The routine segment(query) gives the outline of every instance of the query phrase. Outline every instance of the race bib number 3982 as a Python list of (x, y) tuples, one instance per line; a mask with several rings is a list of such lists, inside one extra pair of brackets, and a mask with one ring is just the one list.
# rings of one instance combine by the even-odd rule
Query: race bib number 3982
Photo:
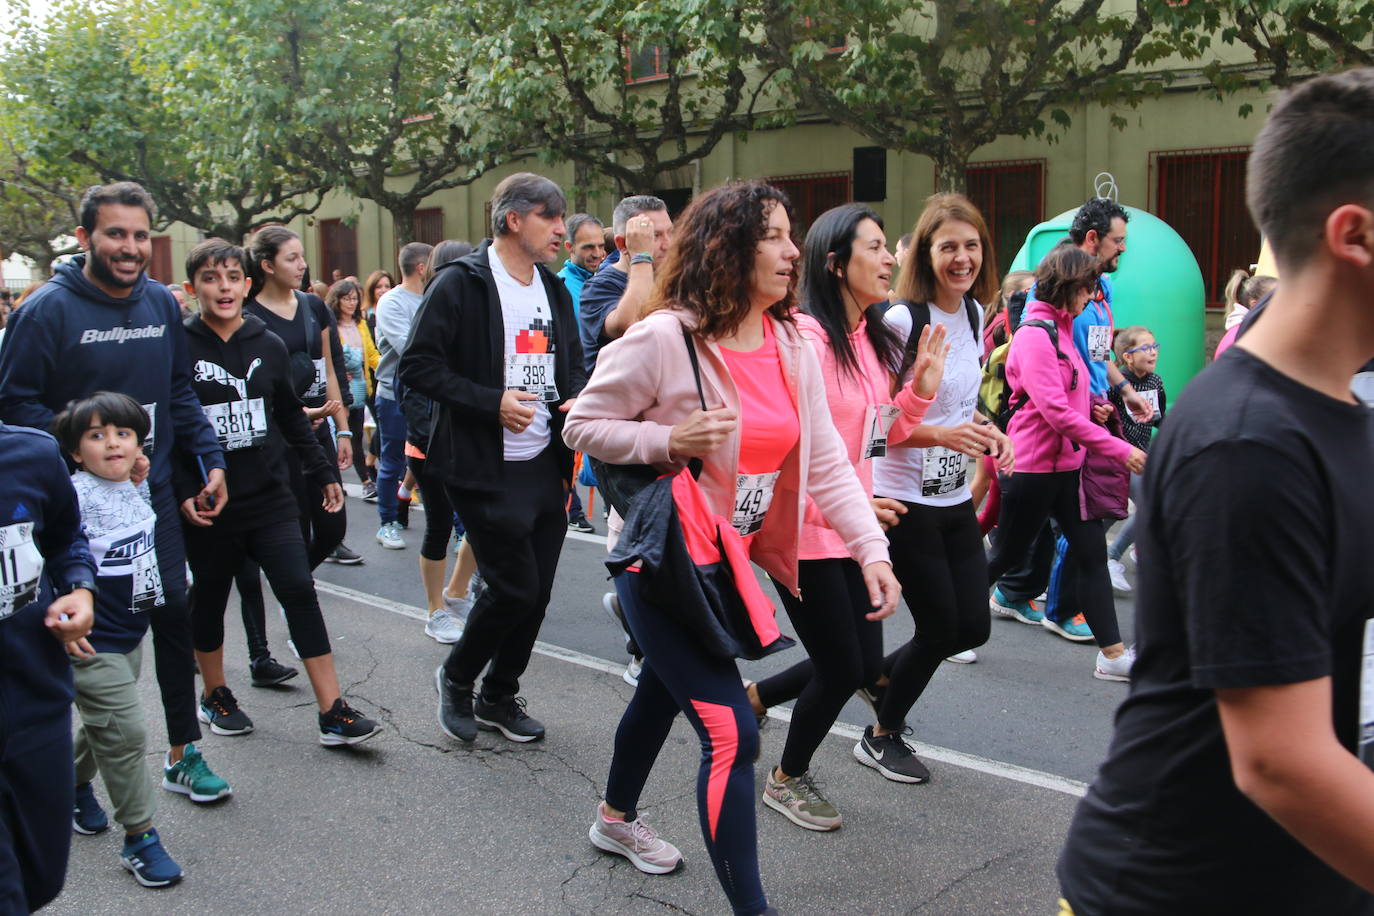
[(6, 618), (36, 600), (44, 567), (44, 560), (33, 539), (34, 522), (22, 522), (0, 527), (0, 619)]

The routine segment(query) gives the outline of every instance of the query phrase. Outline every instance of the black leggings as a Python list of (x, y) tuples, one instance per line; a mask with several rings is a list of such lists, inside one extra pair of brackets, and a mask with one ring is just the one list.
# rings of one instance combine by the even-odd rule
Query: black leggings
[(431, 561), (446, 561), (450, 535), (453, 531), (454, 511), (444, 486), (442, 476), (428, 473), (426, 459), (408, 456), (407, 465), (418, 482), (422, 494), (424, 507), (425, 529), (420, 551), (421, 556)]
[(859, 566), (851, 559), (800, 560), (798, 586), (805, 600), (799, 600), (777, 581), (773, 581), (789, 617), (810, 657), (758, 683), (758, 695), (765, 708), (796, 698), (781, 762), (781, 771), (792, 777), (809, 771), (812, 757), (855, 689), (876, 681), (882, 669), (882, 623), (865, 619), (872, 609)]
[(1077, 575), (1077, 594), (1079, 606), (1099, 646), (1109, 646), (1122, 643), (1106, 563), (1105, 531), (1101, 521), (1081, 519), (1079, 488), (1081, 471), (1076, 470), (1046, 473), (1019, 472), (1001, 478), (1003, 497), (999, 526), (1000, 534), (988, 563), (988, 582), (992, 583), (1007, 569), (1023, 560), (1047, 518), (1054, 518), (1070, 547), (1065, 562), (1071, 562)]
[(299, 529), (293, 519), (285, 518), (248, 531), (238, 532), (220, 530), (219, 526), (186, 528), (187, 555), (195, 580), (192, 604), (192, 619), (195, 648), (204, 653), (222, 648), (224, 636), (224, 613), (231, 584), (249, 556), (261, 566), (275, 595), (284, 608), (291, 637), (302, 659), (330, 654), (329, 639), (318, 602)]
[(349, 409), (348, 414), (348, 421), (349, 430), (352, 434), (351, 443), (353, 450), (353, 467), (361, 482), (366, 483), (374, 477), (366, 463), (366, 459), (364, 419), (364, 408), (359, 406)]
[[(346, 509), (342, 508), (336, 513), (329, 513), (323, 508), (323, 488), (312, 479), (305, 476), (298, 456), (288, 448), (284, 460), (288, 470), (290, 491), (296, 496), (300, 535), (307, 548), (308, 568), (312, 571), (321, 564), (343, 540), (347, 526)], [(247, 557), (234, 578), (240, 597), (242, 616), (250, 659), (265, 657), (269, 652), (265, 626), (265, 607), (258, 563)], [(337, 454), (327, 421), (315, 428), (315, 434), (331, 464), (336, 464)], [(338, 483), (342, 478), (336, 470), (333, 476)]]
[(639, 574), (626, 572), (615, 577), (615, 586), (627, 624), (645, 655), (639, 684), (618, 725), (605, 795), (607, 804), (633, 818), (644, 786), (679, 711), (684, 714), (698, 735), (701, 747), (697, 781), (697, 797), (700, 828), (719, 881), (737, 916), (754, 916), (767, 908), (758, 868), (753, 762), (759, 746), (758, 726), (734, 661), (706, 654), (695, 637), (664, 611), (640, 598)]
[(904, 727), (906, 716), (922, 694), (943, 658), (984, 644), (990, 636), (986, 555), (973, 502), (969, 501), (952, 506), (932, 506), (904, 501), (907, 512), (888, 533), (893, 568), (915, 622), (914, 638), (884, 661), (890, 682), (878, 712), (878, 723), (884, 730), (897, 731)]

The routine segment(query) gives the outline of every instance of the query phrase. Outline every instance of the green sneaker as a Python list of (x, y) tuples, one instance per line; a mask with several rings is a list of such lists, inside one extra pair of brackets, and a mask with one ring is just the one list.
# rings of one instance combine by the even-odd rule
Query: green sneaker
[(777, 811), (799, 826), (813, 831), (828, 831), (838, 829), (842, 823), (842, 817), (832, 805), (822, 796), (814, 779), (810, 772), (782, 781), (774, 777), (775, 769), (770, 768), (762, 798), (763, 803)]
[(169, 791), (186, 795), (194, 802), (205, 803), (216, 801), (232, 794), (232, 789), (227, 782), (215, 774), (209, 767), (200, 751), (192, 744), (186, 744), (182, 761), (172, 764), (169, 757), (164, 757), (164, 775), (161, 787)]

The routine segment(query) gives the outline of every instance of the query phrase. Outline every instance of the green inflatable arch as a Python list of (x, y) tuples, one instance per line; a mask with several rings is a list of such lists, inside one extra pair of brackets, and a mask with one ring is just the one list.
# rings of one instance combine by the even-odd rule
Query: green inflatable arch
[[(1129, 215), (1127, 248), (1110, 280), (1113, 290), (1113, 315), (1116, 328), (1139, 324), (1150, 328), (1161, 345), (1158, 368), (1171, 403), (1204, 365), (1205, 291), (1201, 272), (1193, 254), (1180, 235), (1158, 217), (1137, 208), (1125, 207)], [(1077, 210), (1073, 209), (1034, 226), (1009, 268), (1031, 270), (1058, 241), (1066, 236)]]

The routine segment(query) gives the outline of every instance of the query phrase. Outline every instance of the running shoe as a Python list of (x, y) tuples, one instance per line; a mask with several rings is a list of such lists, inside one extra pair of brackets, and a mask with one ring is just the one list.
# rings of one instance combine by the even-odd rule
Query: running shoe
[(584, 516), (576, 519), (570, 519), (568, 523), (568, 528), (582, 533), (595, 534), (596, 530), (593, 524)]
[(640, 871), (651, 874), (666, 874), (675, 871), (682, 861), (681, 853), (676, 847), (664, 840), (639, 817), (632, 821), (609, 820), (602, 814), (602, 806), (598, 804), (588, 835), (593, 845), (602, 850), (625, 857)]
[(473, 700), (472, 685), (457, 685), (446, 676), (442, 665), (436, 669), (435, 682), (439, 700), (437, 717), (441, 728), (449, 737), (469, 743), (475, 740), (477, 733), (477, 726), (473, 713)]
[(872, 725), (866, 727), (863, 737), (854, 747), (853, 754), (857, 761), (876, 770), (887, 779), (905, 783), (920, 783), (929, 781), (930, 771), (916, 756), (901, 734), (894, 732), (881, 736), (874, 736)]
[(425, 626), (424, 631), (427, 636), (442, 644), (452, 644), (458, 642), (463, 632), (463, 622), (450, 613), (446, 608), (440, 608), (432, 612)]
[(353, 551), (341, 542), (329, 555), (325, 557), (326, 562), (331, 562), (343, 565), (361, 565), (364, 561), (362, 556)]
[(1083, 614), (1079, 613), (1069, 620), (1061, 622), (1053, 620), (1047, 616), (1041, 621), (1042, 625), (1066, 639), (1075, 642), (1091, 642), (1094, 638)]
[(393, 521), (382, 525), (377, 531), (376, 539), (381, 546), (387, 549), (403, 549), (407, 546), (400, 532), (402, 527), (399, 522)]
[(360, 714), (339, 697), (334, 702), (329, 711), (317, 714), (320, 734), (319, 740), (322, 745), (330, 747), (359, 744), (377, 735), (382, 729), (380, 724)]
[(948, 656), (945, 661), (958, 664), (971, 664), (977, 662), (977, 656), (974, 650), (970, 649)]
[(1133, 591), (1132, 585), (1126, 578), (1124, 564), (1118, 559), (1110, 559), (1106, 562), (1113, 590), (1119, 593), (1128, 594)]
[(1122, 655), (1115, 658), (1107, 658), (1100, 650), (1097, 657), (1094, 673), (1094, 678), (1111, 681), (1129, 681), (1136, 654), (1134, 648), (1127, 648)]
[(362, 499), (367, 502), (373, 503), (377, 502), (378, 496), (375, 481), (369, 480), (362, 485)]
[(1034, 603), (1029, 601), (1008, 599), (1001, 593), (999, 588), (994, 587), (990, 600), (989, 606), (992, 613), (997, 616), (1018, 621), (1030, 625), (1037, 625), (1041, 623), (1045, 615), (1035, 607)]
[(838, 829), (842, 824), (842, 816), (824, 797), (810, 772), (785, 780), (775, 778), (776, 769), (770, 768), (765, 784), (762, 800), (765, 805), (777, 811), (799, 826), (812, 831), (828, 831)]
[(485, 586), (485, 582), (479, 570), (475, 570), (470, 578), (469, 583), (468, 596), (475, 602), (480, 595), (480, 593)]
[(253, 724), (249, 718), (240, 708), (232, 693), (226, 685), (215, 688), (208, 696), (201, 698), (198, 709), (198, 720), (208, 725), (213, 733), (225, 736), (235, 736), (249, 734), (253, 729)]
[(853, 694), (868, 705), (876, 720), (878, 711), (884, 698), (888, 685), (884, 684), (861, 687)]
[(164, 756), (164, 762), (162, 786), (165, 790), (188, 796), (192, 802), (208, 804), (233, 794), (230, 785), (210, 769), (203, 756), (194, 744), (187, 744), (184, 749), (183, 760), (171, 764), (169, 756)]
[(108, 817), (100, 805), (94, 793), (92, 784), (88, 782), (79, 784), (75, 788), (75, 801), (73, 813), (73, 828), (76, 833), (83, 835), (95, 835), (103, 832), (109, 828)]
[(122, 864), (143, 887), (158, 888), (170, 886), (180, 881), (184, 875), (182, 869), (170, 856), (162, 845), (156, 829), (151, 829), (134, 836), (126, 836), (120, 856)]
[(250, 660), (250, 668), (251, 682), (254, 687), (268, 687), (277, 685), (296, 677), (299, 672), (295, 667), (285, 665), (277, 661), (269, 655)]
[(471, 595), (456, 598), (448, 595), (446, 591), (443, 595), (445, 608), (451, 616), (459, 622), (460, 627), (465, 625), (473, 606), (473, 599)]
[(633, 657), (632, 656), (622, 675), (622, 680), (630, 686), (637, 688), (639, 684), (639, 679), (643, 669), (643, 658)]
[(509, 740), (522, 743), (539, 740), (545, 737), (545, 726), (525, 713), (526, 703), (524, 697), (505, 697), (489, 700), (479, 694), (473, 706), (474, 717), (479, 727), (498, 731)]

